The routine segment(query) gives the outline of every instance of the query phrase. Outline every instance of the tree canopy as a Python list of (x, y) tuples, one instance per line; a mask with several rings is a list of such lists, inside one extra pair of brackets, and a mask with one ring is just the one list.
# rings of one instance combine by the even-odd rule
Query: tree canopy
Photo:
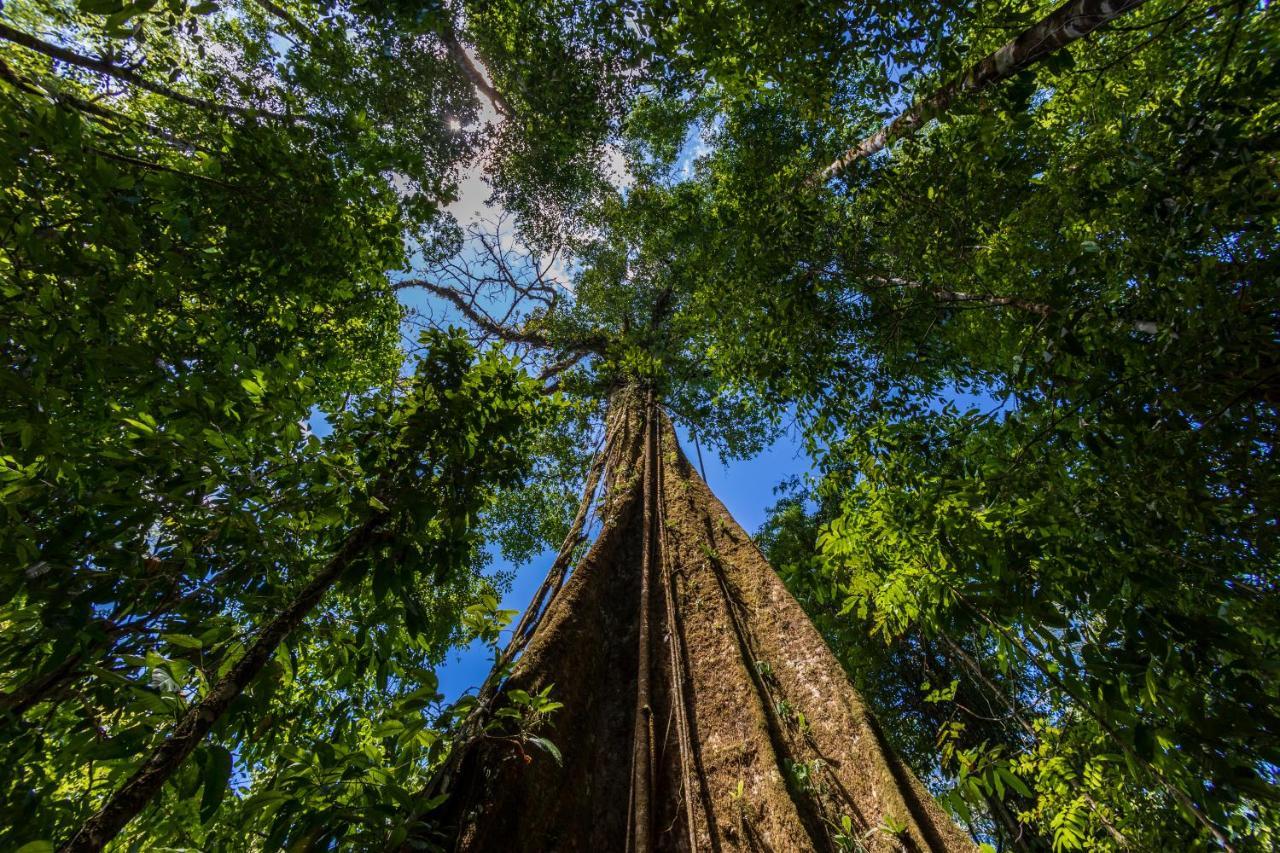
[[(589, 535), (576, 511), (614, 389), (635, 382), (653, 390), (676, 422), (728, 459), (747, 458), (791, 428), (814, 465), (775, 506), (757, 541), (873, 708), (889, 741), (978, 840), (998, 850), (1267, 849), (1279, 842), (1280, 472), (1274, 457), (1280, 398), (1279, 186), (1280, 32), (1271, 3), (811, 0), (797, 4), (590, 1), (10, 0), (0, 17), (0, 308), (6, 357), (0, 388), (0, 827), (5, 849), (370, 849), (429, 843), (433, 780), (479, 704), (474, 695), (445, 707), (434, 672), (450, 648), (480, 640), (506, 665), (502, 577), (486, 569), (494, 553), (522, 562), (563, 541), (560, 572)], [(485, 731), (557, 760), (539, 725), (556, 707), (554, 691), (507, 705)], [(480, 180), (497, 218), (465, 221), (463, 186)]]

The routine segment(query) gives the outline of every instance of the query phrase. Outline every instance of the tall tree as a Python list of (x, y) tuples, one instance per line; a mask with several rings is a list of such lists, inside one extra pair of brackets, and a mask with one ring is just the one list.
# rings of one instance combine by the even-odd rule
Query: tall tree
[[(0, 32), (2, 287), (11, 360), (3, 382), (0, 649), (5, 842), (230, 849), (635, 847), (971, 848), (950, 816), (999, 849), (1245, 849), (1273, 845), (1276, 822), (1275, 403), (1276, 37), (1269, 6), (1191, 1), (950, 4), (904, 0), (804, 4), (569, 1), (137, 3), (9, 5)], [(790, 422), (802, 431), (816, 468), (806, 499), (786, 505), (762, 539), (795, 600), (678, 452), (677, 425), (729, 458), (751, 456)], [(503, 645), (500, 579), (482, 574), (481, 538), (525, 557), (564, 535), (545, 581)], [(442, 709), (432, 669), (452, 642), (492, 645), (497, 665), (475, 694)], [(462, 232), (443, 211), (462, 167), (488, 180), (506, 230)], [(410, 332), (456, 321), (490, 354), (475, 362), (457, 337)], [(403, 350), (429, 365), (411, 383)]]

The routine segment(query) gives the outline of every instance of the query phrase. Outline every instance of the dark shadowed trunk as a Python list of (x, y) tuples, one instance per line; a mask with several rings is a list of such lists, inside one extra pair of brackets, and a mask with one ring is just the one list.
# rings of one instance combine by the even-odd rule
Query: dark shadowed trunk
[(480, 739), (463, 759), (452, 796), (438, 817), (456, 834), (457, 849), (470, 851), (799, 850), (878, 850), (969, 851), (975, 848), (890, 749), (833, 655), (765, 559), (684, 458), (669, 419), (637, 391), (615, 397), (616, 451), (610, 454), (600, 536), (554, 599), (504, 689), (540, 690), (554, 684), (553, 697), (564, 704), (545, 733), (563, 753), (563, 766), (541, 755), (530, 763), (507, 741)]

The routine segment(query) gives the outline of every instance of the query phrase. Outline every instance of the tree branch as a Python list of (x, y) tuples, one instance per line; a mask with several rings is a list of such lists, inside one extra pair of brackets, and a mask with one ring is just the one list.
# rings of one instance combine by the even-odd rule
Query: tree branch
[(539, 380), (544, 381), (555, 377), (579, 362), (590, 353), (585, 350), (577, 350), (569, 355), (546, 366), (539, 374)]
[[(873, 276), (873, 280), (887, 286), (894, 286), (921, 290), (931, 295), (940, 304), (968, 304), (979, 307), (1001, 307), (1014, 308), (1046, 319), (1056, 313), (1050, 305), (1014, 296), (1004, 296), (989, 294), (980, 294), (935, 288), (923, 283), (895, 277)], [(1150, 335), (1159, 334), (1164, 327), (1152, 320), (1135, 320), (1124, 323), (1125, 327), (1135, 332)]]
[(87, 150), (106, 158), (128, 165), (134, 166), (148, 171), (168, 173), (238, 192), (247, 192), (246, 188), (205, 176), (123, 154), (94, 146), (84, 146)]
[(923, 283), (895, 277), (874, 276), (873, 279), (883, 284), (925, 291), (940, 303), (954, 304), (967, 303), (990, 307), (1013, 307), (1045, 318), (1053, 312), (1049, 305), (1012, 296), (1003, 296), (987, 294), (978, 294), (961, 291), (954, 291), (932, 287)]
[(914, 134), (929, 118), (943, 113), (959, 98), (988, 88), (1011, 77), (1120, 16), (1142, 5), (1146, 0), (1069, 0), (1045, 18), (981, 60), (926, 99), (919, 101), (880, 130), (860, 142), (810, 179), (816, 183), (841, 175), (854, 164), (880, 151), (893, 141)]
[(554, 345), (543, 335), (529, 330), (512, 328), (500, 323), (475, 306), (474, 300), (469, 300), (456, 290), (422, 279), (409, 279), (393, 283), (392, 290), (396, 292), (415, 287), (423, 289), (450, 302), (470, 321), (481, 330), (511, 344), (524, 344), (549, 348)]
[(469, 56), (451, 26), (440, 33), (451, 59), (473, 85), (479, 91), (488, 99), (498, 113), (507, 118), (513, 118), (515, 114), (509, 103), (501, 93), (489, 83), (484, 73)]
[(215, 153), (212, 149), (176, 136), (165, 129), (135, 117), (107, 109), (98, 104), (67, 93), (49, 91), (30, 79), (18, 74), (0, 58), (0, 78), (7, 81), (20, 90), (106, 123), (129, 124), (142, 128), (178, 149), (189, 151), (198, 151), (211, 155)]
[(294, 117), (264, 109), (243, 107), (218, 103), (179, 92), (164, 85), (150, 81), (131, 70), (102, 59), (84, 56), (45, 41), (0, 22), (0, 37), (6, 40), (59, 61), (105, 75), (176, 102), (205, 111), (227, 116), (249, 117), (262, 116), (285, 121), (294, 121)]

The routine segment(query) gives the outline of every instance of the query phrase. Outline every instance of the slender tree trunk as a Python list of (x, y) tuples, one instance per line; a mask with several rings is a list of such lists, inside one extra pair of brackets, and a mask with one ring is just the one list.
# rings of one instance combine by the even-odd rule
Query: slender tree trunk
[(739, 527), (683, 456), (669, 420), (638, 391), (614, 405), (628, 407), (618, 426), (618, 446), (606, 480), (602, 531), (585, 558), (555, 597), (504, 690), (539, 690), (553, 684), (553, 698), (564, 703), (545, 733), (564, 755), (562, 765), (541, 756), (529, 763), (506, 739), (479, 739), (463, 758), (450, 799), (434, 817), (465, 851), (834, 850), (838, 849), (972, 851), (974, 847), (890, 749), (834, 656), (747, 534)]
[(887, 125), (844, 153), (814, 177), (821, 182), (839, 175), (855, 163), (874, 154), (896, 139), (912, 135), (930, 118), (946, 112), (953, 103), (962, 97), (983, 90), (1011, 77), (1120, 16), (1142, 5), (1147, 0), (1069, 0), (1039, 22), (984, 58), (930, 96), (918, 102)]
[(287, 607), (261, 629), (252, 645), (203, 699), (189, 708), (165, 741), (156, 747), (140, 767), (108, 800), (99, 811), (85, 821), (73, 837), (58, 848), (66, 853), (86, 853), (100, 850), (150, 802), (253, 679), (260, 673), (279, 645), (302, 621), (357, 557), (373, 540), (386, 515), (379, 513), (351, 533), (339, 551)]

